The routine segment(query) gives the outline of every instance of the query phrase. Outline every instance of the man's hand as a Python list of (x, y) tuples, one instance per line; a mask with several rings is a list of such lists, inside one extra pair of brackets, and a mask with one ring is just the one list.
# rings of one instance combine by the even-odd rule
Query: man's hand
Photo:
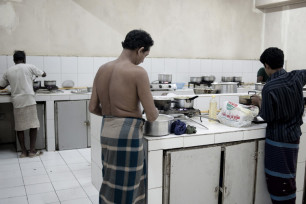
[(260, 109), (261, 105), (261, 98), (257, 95), (252, 95), (251, 98), (252, 105), (258, 106)]

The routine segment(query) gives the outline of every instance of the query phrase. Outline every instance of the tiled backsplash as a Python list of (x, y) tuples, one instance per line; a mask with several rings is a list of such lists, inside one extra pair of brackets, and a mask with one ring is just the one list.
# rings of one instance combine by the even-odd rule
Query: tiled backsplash
[[(158, 74), (165, 73), (172, 74), (172, 82), (189, 82), (190, 77), (208, 75), (213, 75), (216, 77), (216, 81), (221, 81), (221, 76), (242, 76), (242, 81), (249, 83), (255, 83), (258, 69), (263, 65), (257, 60), (226, 60), (204, 59), (187, 59), (165, 58), (146, 58), (144, 62), (139, 65), (147, 70), (151, 82), (158, 79)], [(39, 68), (43, 70), (47, 73), (47, 77), (38, 80), (56, 80), (59, 87), (61, 87), (63, 81), (68, 80), (73, 80), (76, 87), (92, 86), (93, 79), (98, 69), (102, 64), (115, 59), (114, 57), (76, 57), (54, 56), (27, 56), (27, 63), (36, 65)], [(14, 64), (12, 56), (0, 56), (0, 77), (10, 67)]]

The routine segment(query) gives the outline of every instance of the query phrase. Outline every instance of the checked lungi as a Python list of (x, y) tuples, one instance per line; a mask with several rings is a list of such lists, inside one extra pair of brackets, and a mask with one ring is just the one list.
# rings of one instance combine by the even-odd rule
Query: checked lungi
[(265, 172), (267, 185), (270, 196), (273, 204), (295, 204), (296, 196), (296, 180), (295, 182), (296, 175), (297, 159), (299, 147), (299, 140), (292, 143), (288, 143), (278, 142), (266, 138), (265, 147)]
[(102, 172), (103, 182), (100, 191), (99, 204), (144, 204), (146, 199), (145, 195), (146, 191), (146, 177), (145, 158), (143, 146), (143, 130), (144, 120), (137, 118), (122, 118), (107, 116), (103, 116), (101, 131), (102, 161)]

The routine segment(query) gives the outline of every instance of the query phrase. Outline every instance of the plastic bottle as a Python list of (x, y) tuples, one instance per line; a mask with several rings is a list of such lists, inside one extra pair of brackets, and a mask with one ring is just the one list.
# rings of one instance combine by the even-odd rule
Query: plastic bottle
[[(215, 98), (215, 95), (213, 95), (210, 101), (209, 108), (209, 118), (216, 119), (217, 119), (217, 102)], [(208, 120), (211, 122), (214, 120)]]

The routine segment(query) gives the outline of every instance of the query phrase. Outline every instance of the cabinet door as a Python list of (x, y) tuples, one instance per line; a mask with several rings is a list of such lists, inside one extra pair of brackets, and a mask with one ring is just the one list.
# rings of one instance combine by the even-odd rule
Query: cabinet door
[(213, 204), (218, 203), (218, 191), (219, 181), (220, 167), (221, 147), (209, 147), (205, 148), (195, 149), (167, 152), (170, 157), (170, 164), (168, 169), (169, 173), (169, 180), (168, 193), (169, 199), (166, 200), (171, 204), (187, 204), (185, 203), (200, 204), (206, 203)]
[(255, 204), (272, 204), (269, 193), (268, 192), (265, 178), (264, 163), (264, 152), (265, 142), (263, 139), (262, 141), (258, 141), (258, 154), (257, 159), (258, 157), (257, 164), (257, 173), (256, 178), (255, 197)]
[(89, 106), (89, 101), (91, 100), (86, 100), (86, 111), (87, 115), (86, 113), (87, 121), (86, 120), (87, 124), (87, 133), (88, 137), (87, 144), (88, 142), (88, 147), (91, 147), (91, 127), (90, 129), (91, 125), (90, 117)]
[(253, 202), (254, 183), (255, 177), (255, 169), (256, 161), (255, 156), (256, 146), (256, 142), (249, 142), (225, 147), (224, 173), (223, 202), (225, 204), (252, 204)]
[(87, 107), (85, 99), (82, 101), (76, 101), (56, 102), (56, 114), (57, 122), (56, 120), (57, 132), (57, 144), (59, 150), (66, 150), (80, 148), (87, 148), (87, 126), (86, 119), (87, 121), (86, 112)]

